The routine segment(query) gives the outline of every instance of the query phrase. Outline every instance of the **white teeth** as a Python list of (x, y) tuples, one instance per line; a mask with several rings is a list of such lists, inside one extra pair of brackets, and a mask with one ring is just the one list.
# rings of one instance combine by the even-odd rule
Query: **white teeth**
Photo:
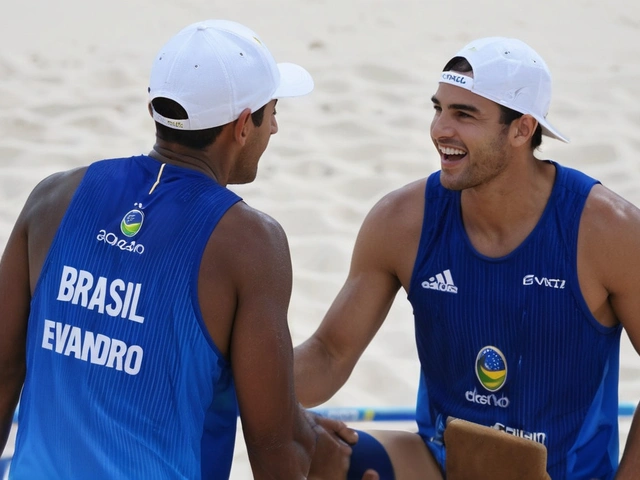
[(440, 147), (440, 151), (445, 154), (448, 155), (464, 155), (467, 153), (466, 152), (455, 148), (447, 147)]

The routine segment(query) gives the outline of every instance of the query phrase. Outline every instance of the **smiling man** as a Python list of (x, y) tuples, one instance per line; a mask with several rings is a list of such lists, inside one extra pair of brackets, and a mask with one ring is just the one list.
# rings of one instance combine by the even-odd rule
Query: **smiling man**
[[(386, 195), (368, 214), (357, 237), (347, 281), (315, 333), (295, 350), (296, 387), (299, 399), (308, 407), (328, 400), (345, 383), (357, 361), (382, 324), (400, 287), (406, 291), (414, 312), (421, 371), (417, 406), (418, 434), (392, 431), (362, 433), (352, 456), (352, 475), (359, 469), (376, 468), (383, 478), (396, 480), (453, 477), (462, 470), (463, 478), (614, 478), (632, 478), (640, 468), (640, 449), (635, 418), (619, 469), (617, 401), (620, 333), (624, 327), (637, 350), (640, 340), (640, 211), (592, 178), (534, 154), (544, 136), (567, 141), (546, 119), (551, 99), (551, 76), (544, 60), (520, 40), (494, 37), (472, 41), (447, 62), (432, 100), (435, 111), (430, 133), (441, 160), (441, 170)], [(521, 476), (520, 468), (525, 464), (539, 467)], [(452, 417), (468, 421), (463, 424), (450, 422)]]

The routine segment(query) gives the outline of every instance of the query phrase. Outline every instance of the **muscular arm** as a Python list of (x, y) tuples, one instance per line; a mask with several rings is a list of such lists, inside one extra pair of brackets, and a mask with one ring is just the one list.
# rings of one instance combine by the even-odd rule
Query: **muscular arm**
[(248, 233), (237, 259), (243, 264), (239, 280), (237, 308), (231, 340), (230, 353), (247, 450), (255, 478), (303, 478), (307, 475), (317, 436), (298, 407), (293, 388), (292, 359), (292, 346), (287, 321), (287, 313), (292, 285), (291, 266), (288, 247), (284, 233), (276, 223), (266, 219), (249, 225)]
[(350, 449), (316, 424), (316, 420), (302, 409), (296, 399), (293, 384), (293, 351), (287, 320), (287, 314), (292, 286), (291, 261), (286, 237), (280, 225), (267, 216), (239, 202), (223, 218), (212, 236), (204, 255), (200, 277), (200, 299), (203, 315), (213, 339), (230, 361), (236, 388), (243, 431), (254, 478), (259, 479), (289, 478), (294, 479), (306, 478), (309, 473), (312, 456), (318, 450), (318, 461), (344, 471)]
[(0, 451), (4, 450), (12, 422), (13, 414), (17, 405), (25, 376), (26, 360), (26, 336), (31, 297), (54, 235), (74, 192), (86, 169), (77, 169), (55, 174), (42, 181), (31, 193), (13, 229), (0, 262)]
[(420, 181), (387, 195), (373, 208), (364, 221), (356, 240), (349, 272), (346, 281), (317, 330), (308, 340), (295, 348), (295, 363), (296, 391), (299, 399), (307, 408), (327, 401), (346, 382), (358, 360), (384, 321), (400, 287), (408, 288), (420, 234), (424, 204), (424, 181)]
[(27, 242), (25, 226), (21, 216), (10, 237), (0, 264), (0, 422), (0, 451), (4, 451), (12, 422), (13, 414), (18, 402), (26, 371), (26, 335), (30, 296), (27, 251)]
[[(624, 219), (625, 227), (618, 231), (619, 235), (615, 235), (615, 240), (605, 247), (613, 257), (613, 261), (607, 286), (609, 293), (609, 301), (617, 318), (621, 323), (636, 351), (640, 354), (640, 211), (626, 204), (622, 210), (618, 210)], [(635, 413), (624, 450), (616, 479), (620, 480), (637, 478), (640, 467), (640, 412), (637, 408)]]
[[(579, 240), (579, 270), (581, 288), (586, 300), (597, 319), (606, 326), (612, 326), (620, 322), (628, 335), (636, 351), (640, 352), (640, 210), (603, 187), (595, 186), (588, 199), (582, 219)], [(628, 479), (637, 478), (637, 473), (640, 469), (640, 413), (636, 411), (616, 479)]]

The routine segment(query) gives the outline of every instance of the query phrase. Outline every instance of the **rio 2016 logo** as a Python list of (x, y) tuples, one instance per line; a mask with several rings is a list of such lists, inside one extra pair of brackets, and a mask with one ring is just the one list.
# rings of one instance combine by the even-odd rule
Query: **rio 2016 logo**
[(124, 235), (128, 237), (132, 237), (136, 235), (140, 230), (142, 226), (144, 219), (144, 214), (139, 210), (135, 209), (128, 212), (123, 218), (120, 225), (121, 231)]
[(491, 392), (495, 392), (501, 389), (505, 384), (507, 376), (507, 363), (503, 354), (498, 348), (491, 346), (486, 346), (481, 349), (476, 359), (476, 374), (478, 379), (484, 388)]

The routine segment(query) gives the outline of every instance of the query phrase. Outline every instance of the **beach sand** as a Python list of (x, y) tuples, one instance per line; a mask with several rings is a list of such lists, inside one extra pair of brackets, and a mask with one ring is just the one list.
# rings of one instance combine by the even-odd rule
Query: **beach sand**
[[(184, 25), (207, 18), (226, 18), (244, 23), (259, 33), (278, 60), (303, 64), (314, 76), (317, 89), (308, 97), (280, 101), (278, 107), (279, 130), (262, 159), (255, 184), (231, 187), (250, 204), (276, 218), (288, 233), (294, 269), (294, 287), (290, 310), (290, 328), (295, 345), (311, 335), (345, 278), (356, 232), (367, 211), (386, 193), (438, 169), (438, 159), (428, 133), (432, 112), (430, 97), (436, 90), (438, 74), (446, 61), (467, 42), (481, 36), (515, 36), (529, 43), (546, 59), (554, 78), (554, 98), (548, 119), (572, 141), (568, 145), (546, 138), (540, 155), (586, 171), (635, 204), (640, 206), (640, 167), (634, 155), (640, 144), (640, 114), (637, 107), (640, 96), (640, 6), (626, 1), (544, 0), (528, 5), (500, 0), (429, 2), (414, 0), (337, 0), (206, 2), (197, 0), (88, 2), (80, 0), (1, 2), (3, 12), (0, 57), (0, 246), (4, 247), (13, 224), (31, 189), (46, 175), (108, 157), (129, 156), (149, 152), (154, 140), (154, 127), (146, 109), (146, 87), (152, 59), (162, 44)], [(402, 291), (387, 319), (343, 389), (328, 404), (338, 406), (405, 406), (414, 404), (418, 375), (411, 310)], [(640, 361), (625, 336), (621, 356), (620, 399), (626, 402), (640, 400)], [(240, 435), (231, 478), (244, 479), (252, 477)], [(621, 439), (625, 440), (629, 419), (621, 420)], [(411, 428), (411, 424), (373, 426)]]

